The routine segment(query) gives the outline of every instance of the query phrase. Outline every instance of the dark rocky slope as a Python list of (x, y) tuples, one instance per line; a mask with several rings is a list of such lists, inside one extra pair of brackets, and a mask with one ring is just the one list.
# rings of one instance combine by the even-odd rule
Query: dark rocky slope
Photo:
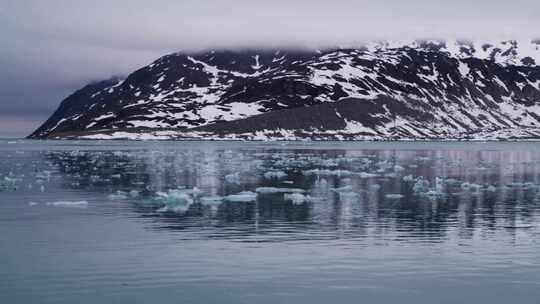
[(511, 41), (494, 44), (477, 44), (452, 41), (424, 41), (398, 45), (385, 43), (369, 44), (364, 47), (318, 51), (251, 50), (239, 51), (213, 51), (190, 54), (178, 53), (165, 56), (122, 79), (113, 79), (88, 85), (64, 100), (56, 112), (30, 138), (205, 138), (288, 139), (301, 138), (324, 139), (440, 139), (473, 138), (481, 139), (534, 138), (540, 136), (540, 67), (536, 64), (540, 57), (540, 45), (535, 42), (520, 43)]

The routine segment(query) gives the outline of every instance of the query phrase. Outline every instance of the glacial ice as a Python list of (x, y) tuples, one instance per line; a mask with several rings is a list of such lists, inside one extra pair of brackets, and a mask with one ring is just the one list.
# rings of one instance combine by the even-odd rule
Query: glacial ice
[(415, 184), (413, 186), (413, 192), (417, 193), (423, 193), (429, 191), (429, 182), (422, 177), (418, 177), (416, 180)]
[(225, 175), (225, 181), (232, 184), (240, 184), (240, 176), (239, 172), (236, 172), (236, 173)]
[(287, 188), (269, 187), (259, 187), (254, 190), (258, 193), (268, 194), (273, 193), (302, 193), (306, 192), (305, 190), (296, 188)]
[(404, 195), (400, 194), (387, 194), (386, 193), (385, 198), (390, 199), (400, 199), (404, 197)]
[(207, 196), (205, 197), (201, 197), (200, 200), (201, 204), (209, 206), (213, 206), (222, 204), (224, 198), (220, 196)]
[(486, 189), (486, 191), (491, 192), (496, 192), (497, 190), (497, 188), (495, 186), (491, 185), (489, 185)]
[(124, 200), (128, 198), (128, 193), (123, 191), (117, 190), (115, 193), (108, 195), (108, 199), (111, 200)]
[(287, 176), (287, 174), (285, 172), (281, 171), (268, 171), (270, 172), (266, 172), (262, 175), (267, 179), (279, 179), (286, 178)]
[(255, 201), (257, 197), (257, 193), (256, 193), (249, 191), (243, 191), (237, 194), (228, 195), (224, 198), (226, 201), (235, 202), (251, 202)]
[(284, 195), (284, 200), (286, 201), (290, 201), (294, 204), (296, 205), (301, 204), (308, 202), (316, 201), (317, 200), (321, 200), (316, 198), (306, 195), (299, 193), (287, 193), (285, 194)]
[(76, 207), (83, 208), (88, 206), (88, 202), (86, 201), (58, 201), (54, 202), (48, 202), (45, 204), (49, 206), (64, 207)]
[(377, 174), (365, 172), (361, 172), (358, 174), (360, 178), (365, 179), (377, 177)]
[(193, 200), (190, 195), (181, 189), (175, 189), (165, 192), (157, 192), (158, 197), (153, 198), (154, 203), (162, 206), (156, 211), (161, 212), (170, 212), (181, 213), (186, 212), (193, 203)]
[(414, 181), (414, 176), (412, 175), (405, 175), (407, 176), (403, 176), (402, 180), (405, 182), (410, 182)]
[(337, 188), (332, 188), (331, 190), (338, 193), (348, 192), (352, 192), (353, 190), (352, 186), (348, 185), (349, 186), (345, 186)]
[(319, 169), (314, 169), (310, 170), (304, 170), (303, 173), (305, 175), (311, 175), (330, 176), (348, 176), (352, 174), (352, 172), (348, 170), (337, 170)]
[[(157, 212), (168, 212), (183, 213), (189, 210), (189, 207), (194, 203), (194, 199), (203, 192), (196, 187), (189, 189), (182, 187), (177, 189), (170, 189), (166, 192), (156, 192), (156, 196), (149, 199), (143, 200), (143, 205), (155, 207), (158, 207)], [(130, 195), (137, 195), (138, 197), (138, 192), (130, 192)]]

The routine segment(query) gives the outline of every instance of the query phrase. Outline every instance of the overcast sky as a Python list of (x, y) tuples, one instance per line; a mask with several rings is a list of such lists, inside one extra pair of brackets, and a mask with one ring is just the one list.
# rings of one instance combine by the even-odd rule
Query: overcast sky
[(112, 0), (75, 1), (71, 0), (0, 0), (0, 136), (26, 136), (53, 112), (63, 98), (90, 81), (108, 78), (113, 75), (124, 75), (169, 52), (216, 47), (266, 46), (312, 46), (351, 43), (373, 39), (458, 37), (465, 38), (531, 38), (540, 36), (540, 0), (534, 0), (371, 0), (229, 0), (132, 0), (128, 1)]

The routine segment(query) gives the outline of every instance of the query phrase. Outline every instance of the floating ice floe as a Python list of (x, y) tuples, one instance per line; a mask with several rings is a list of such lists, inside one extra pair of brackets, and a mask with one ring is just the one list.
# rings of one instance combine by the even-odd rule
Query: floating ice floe
[(303, 193), (307, 191), (302, 189), (296, 188), (288, 188), (268, 187), (259, 187), (254, 190), (258, 193), (268, 194), (273, 193)]
[(193, 203), (193, 200), (189, 194), (181, 190), (175, 189), (167, 192), (157, 192), (158, 197), (153, 198), (154, 202), (162, 206), (156, 211), (161, 212), (172, 212), (181, 213), (186, 212)]
[(497, 190), (497, 188), (495, 186), (491, 185), (489, 185), (486, 189), (486, 191), (491, 192), (496, 192)]
[(352, 172), (348, 170), (339, 170), (317, 169), (314, 169), (310, 170), (304, 170), (303, 173), (305, 175), (311, 175), (330, 176), (348, 176), (352, 174)]
[(349, 186), (345, 186), (337, 188), (333, 188), (330, 190), (338, 193), (351, 192), (353, 191), (353, 190), (352, 186), (348, 185)]
[(237, 171), (237, 173), (229, 174), (224, 177), (226, 182), (234, 184), (240, 184), (240, 175)]
[(205, 197), (201, 197), (200, 200), (201, 204), (208, 206), (212, 206), (219, 205), (223, 203), (224, 198), (220, 196), (209, 196)]
[(284, 200), (286, 201), (290, 201), (294, 204), (303, 204), (303, 203), (315, 201), (321, 199), (310, 197), (312, 196), (302, 194), (300, 193), (288, 193), (284, 194)]
[(149, 206), (158, 207), (157, 212), (168, 212), (183, 213), (189, 210), (189, 208), (194, 202), (194, 197), (196, 197), (202, 193), (196, 186), (192, 189), (187, 189), (183, 188), (175, 189), (171, 189), (166, 192), (156, 192), (156, 196), (146, 200), (143, 203), (144, 205)]
[(49, 206), (64, 207), (76, 207), (83, 208), (88, 206), (88, 202), (86, 201), (58, 201), (54, 202), (49, 202), (45, 204)]
[(405, 182), (410, 182), (414, 181), (414, 179), (413, 175), (405, 175), (407, 176), (403, 176), (402, 180)]
[(386, 193), (385, 198), (390, 199), (400, 199), (404, 197), (404, 195), (400, 194), (387, 194)]
[(268, 171), (270, 172), (266, 172), (262, 175), (267, 179), (279, 179), (286, 178), (287, 176), (287, 174), (285, 172), (281, 171)]
[(405, 170), (405, 169), (404, 167), (399, 165), (395, 165), (394, 167), (394, 171), (397, 172), (401, 172)]
[(417, 179), (416, 177), (415, 183), (413, 186), (413, 192), (417, 194), (422, 193), (429, 191), (429, 182), (422, 177), (418, 177)]
[(369, 190), (376, 191), (377, 191), (382, 187), (378, 184), (373, 184), (369, 186)]
[(378, 176), (377, 174), (365, 172), (362, 172), (358, 173), (359, 177), (363, 179), (373, 178)]
[(111, 200), (124, 200), (128, 198), (128, 193), (123, 191), (117, 190), (115, 193), (108, 195), (108, 199)]
[(415, 195), (431, 199), (436, 199), (445, 196), (445, 190), (444, 186), (445, 182), (443, 178), (436, 177), (435, 182), (435, 187), (431, 187), (429, 181), (424, 178), (421, 176), (416, 178), (412, 189)]
[(225, 196), (224, 200), (232, 202), (251, 202), (256, 200), (257, 198), (257, 193), (256, 193), (249, 191), (242, 191), (241, 193), (235, 194)]

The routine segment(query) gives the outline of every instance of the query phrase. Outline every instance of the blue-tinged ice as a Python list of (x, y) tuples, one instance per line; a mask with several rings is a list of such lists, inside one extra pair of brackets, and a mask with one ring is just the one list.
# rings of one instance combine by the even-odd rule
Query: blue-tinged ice
[(270, 172), (266, 172), (262, 175), (267, 179), (279, 179), (286, 178), (287, 176), (287, 174), (285, 172), (281, 171), (268, 171)]
[(243, 191), (237, 194), (228, 195), (224, 198), (226, 201), (235, 202), (251, 202), (256, 201), (257, 197), (257, 193), (256, 193), (249, 191)]
[(270, 194), (271, 193), (303, 193), (307, 191), (303, 189), (293, 188), (288, 188), (268, 187), (259, 187), (254, 190), (258, 193)]
[(232, 184), (240, 184), (240, 175), (237, 171), (236, 173), (225, 175), (225, 181)]

